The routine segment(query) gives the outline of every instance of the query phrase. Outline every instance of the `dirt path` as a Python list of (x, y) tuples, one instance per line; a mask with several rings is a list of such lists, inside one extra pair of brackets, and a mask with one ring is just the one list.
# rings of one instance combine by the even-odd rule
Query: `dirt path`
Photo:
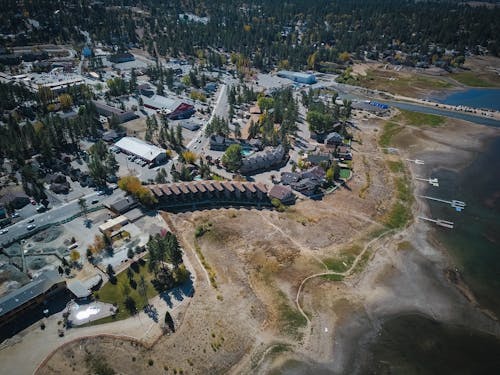
[(329, 271), (318, 273), (311, 275), (302, 280), (299, 286), (296, 296), (295, 301), (297, 308), (299, 311), (307, 321), (307, 325), (306, 334), (303, 341), (304, 347), (309, 341), (311, 333), (311, 322), (308, 316), (304, 311), (300, 303), (300, 295), (306, 283), (313, 278), (330, 275), (340, 276), (344, 277), (349, 275), (355, 268), (359, 262), (359, 261), (370, 247), (377, 241), (390, 233), (394, 232), (394, 230), (388, 230), (375, 238), (366, 243), (362, 251), (357, 255), (352, 264), (350, 268), (343, 272), (339, 272)]
[(315, 260), (319, 262), (327, 271), (329, 269), (328, 268), (326, 264), (315, 254), (313, 250), (310, 249), (305, 247), (289, 235), (284, 232), (283, 230), (273, 223), (264, 215), (260, 212), (259, 211), (259, 215), (271, 226), (282, 235), (290, 241), (302, 251), (302, 252), (312, 256)]

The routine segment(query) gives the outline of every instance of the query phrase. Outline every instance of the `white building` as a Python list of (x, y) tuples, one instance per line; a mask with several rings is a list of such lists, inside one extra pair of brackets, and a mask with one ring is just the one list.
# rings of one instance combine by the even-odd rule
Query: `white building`
[(164, 161), (167, 157), (166, 150), (156, 146), (148, 143), (140, 139), (133, 137), (124, 137), (114, 144), (123, 152), (130, 155), (133, 155), (149, 163), (153, 163), (158, 164)]

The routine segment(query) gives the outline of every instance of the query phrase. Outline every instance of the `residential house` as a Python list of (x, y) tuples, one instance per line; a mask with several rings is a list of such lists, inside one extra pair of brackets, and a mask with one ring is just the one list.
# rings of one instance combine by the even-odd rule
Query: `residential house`
[(286, 185), (291, 185), (291, 184), (299, 181), (300, 179), (301, 178), (299, 173), (291, 172), (282, 172), (281, 175), (281, 184)]
[(293, 204), (295, 200), (295, 196), (291, 188), (287, 186), (281, 185), (275, 185), (269, 190), (268, 195), (271, 200), (274, 199), (278, 199), (281, 203), (286, 204)]
[(336, 132), (332, 132), (327, 135), (324, 141), (325, 145), (328, 147), (335, 147), (343, 144), (343, 138), (340, 134)]
[(211, 135), (209, 141), (209, 145), (211, 150), (220, 151), (225, 151), (229, 146), (233, 144), (238, 143), (236, 140), (228, 138), (218, 135)]
[(125, 196), (127, 197), (121, 198), (106, 206), (111, 210), (111, 211), (118, 215), (120, 215), (126, 212), (127, 212), (138, 205), (137, 201), (134, 197), (130, 196)]
[(254, 172), (258, 170), (269, 169), (278, 165), (282, 163), (286, 153), (284, 148), (281, 144), (277, 147), (267, 147), (263, 150), (252, 154), (242, 159), (242, 164), (239, 171), (243, 174), (246, 174)]
[(337, 157), (347, 160), (352, 160), (352, 156), (351, 151), (349, 146), (343, 145), (338, 147), (337, 146), (336, 153)]
[(30, 199), (24, 192), (20, 191), (10, 191), (6, 193), (0, 198), (0, 203), (4, 206), (9, 206), (9, 205), (16, 209), (18, 209), (22, 208), (28, 204), (30, 203)]
[(318, 190), (321, 184), (319, 181), (313, 178), (304, 178), (306, 179), (302, 179), (297, 182), (291, 184), (292, 189), (298, 192), (307, 196), (310, 196), (315, 194)]

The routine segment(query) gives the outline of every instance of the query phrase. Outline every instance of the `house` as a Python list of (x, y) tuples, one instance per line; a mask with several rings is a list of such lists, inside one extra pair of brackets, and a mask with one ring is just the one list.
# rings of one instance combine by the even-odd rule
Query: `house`
[(319, 181), (323, 181), (325, 178), (326, 174), (323, 168), (319, 166), (315, 166), (305, 171), (301, 172), (300, 176), (302, 180), (303, 179), (311, 178)]
[(335, 147), (343, 144), (343, 138), (340, 134), (336, 132), (332, 132), (327, 135), (324, 141), (324, 144), (328, 147)]
[(307, 155), (307, 161), (313, 165), (318, 165), (325, 162), (329, 162), (332, 158), (332, 155), (329, 153), (311, 153)]
[(181, 126), (186, 129), (192, 131), (196, 131), (200, 129), (200, 125), (194, 122), (187, 120), (188, 121), (183, 121), (181, 122)]
[(153, 97), (155, 93), (153, 89), (149, 85), (145, 83), (146, 84), (142, 84), (138, 85), (137, 89), (140, 95), (143, 95), (149, 98)]
[(118, 215), (120, 215), (126, 212), (127, 212), (138, 205), (137, 201), (134, 197), (130, 196), (125, 196), (127, 197), (121, 198), (108, 205), (107, 204), (107, 208), (111, 210), (113, 212)]
[(0, 198), (0, 203), (4, 206), (9, 206), (9, 205), (16, 209), (20, 209), (30, 203), (30, 199), (24, 192), (20, 191), (9, 191)]
[(297, 182), (291, 184), (292, 189), (307, 196), (309, 196), (314, 195), (317, 191), (321, 184), (322, 183), (318, 180), (313, 178), (304, 178), (306, 179), (302, 179)]
[(111, 129), (102, 134), (102, 140), (108, 143), (112, 143), (116, 142), (120, 139), (126, 135), (126, 133), (124, 132), (120, 132), (113, 129)]
[(104, 116), (109, 120), (113, 117), (117, 118), (120, 124), (129, 121), (133, 120), (139, 117), (132, 111), (124, 111), (118, 108), (110, 106), (102, 102), (96, 101), (92, 101), (96, 108), (97, 114)]
[(281, 175), (281, 184), (286, 185), (291, 185), (291, 184), (299, 181), (300, 179), (301, 178), (299, 173), (291, 172), (282, 172)]
[(52, 175), (47, 178), (48, 183), (50, 183), (50, 190), (57, 194), (66, 194), (69, 192), (70, 186), (69, 182), (67, 181), (66, 176), (58, 173)]
[(220, 151), (225, 151), (229, 146), (233, 144), (238, 143), (236, 140), (228, 138), (218, 135), (211, 135), (209, 141), (209, 145), (211, 150)]
[(286, 153), (285, 149), (281, 144), (277, 147), (267, 147), (263, 150), (252, 154), (242, 159), (242, 164), (239, 171), (243, 174), (246, 174), (254, 172), (258, 170), (268, 169), (276, 166), (282, 163)]
[(66, 281), (61, 277), (57, 271), (52, 270), (50, 271), (45, 271), (25, 285), (1, 297), (0, 298), (0, 328), (17, 317), (21, 314), (39, 306), (51, 297), (62, 291), (66, 290)]
[(210, 82), (206, 84), (204, 88), (204, 91), (208, 93), (214, 93), (217, 89), (217, 84), (212, 82)]
[(269, 190), (268, 195), (271, 200), (274, 199), (278, 199), (281, 203), (286, 204), (293, 204), (295, 200), (295, 196), (291, 188), (287, 186), (281, 185), (275, 185)]
[(352, 160), (352, 155), (350, 149), (350, 147), (345, 145), (343, 145), (338, 147), (337, 146), (336, 153), (339, 158), (341, 158), (347, 160)]

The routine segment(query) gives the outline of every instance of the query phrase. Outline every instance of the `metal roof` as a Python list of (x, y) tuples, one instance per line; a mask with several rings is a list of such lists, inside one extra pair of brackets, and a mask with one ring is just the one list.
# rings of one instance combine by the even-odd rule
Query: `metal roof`
[(141, 158), (149, 162), (153, 161), (160, 155), (165, 153), (164, 149), (148, 143), (137, 138), (131, 137), (124, 137), (114, 144), (115, 146), (128, 153), (132, 154)]
[(33, 299), (46, 292), (55, 284), (64, 281), (61, 277), (58, 272), (54, 270), (44, 272), (25, 285), (0, 298), (0, 317), (21, 306)]
[(78, 280), (75, 280), (70, 283), (67, 284), (67, 287), (76, 298), (84, 298), (88, 297), (91, 293), (91, 292), (82, 282)]

